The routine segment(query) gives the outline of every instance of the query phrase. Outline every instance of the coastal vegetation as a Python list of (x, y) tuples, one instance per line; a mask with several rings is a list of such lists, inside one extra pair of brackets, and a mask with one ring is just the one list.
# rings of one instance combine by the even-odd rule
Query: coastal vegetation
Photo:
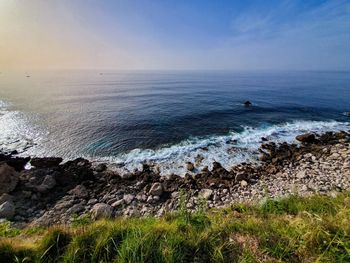
[(350, 191), (345, 191), (332, 196), (315, 194), (309, 197), (302, 197), (295, 195), (279, 199), (265, 198), (263, 202), (255, 204), (237, 203), (225, 208), (207, 209), (204, 199), (195, 212), (187, 209), (185, 203), (185, 194), (180, 195), (180, 205), (178, 211), (166, 214), (159, 218), (154, 217), (103, 219), (94, 221), (87, 215), (73, 217), (71, 225), (56, 225), (49, 227), (27, 227), (19, 230), (6, 221), (0, 224), (0, 262), (147, 262), (311, 262), (350, 262)]

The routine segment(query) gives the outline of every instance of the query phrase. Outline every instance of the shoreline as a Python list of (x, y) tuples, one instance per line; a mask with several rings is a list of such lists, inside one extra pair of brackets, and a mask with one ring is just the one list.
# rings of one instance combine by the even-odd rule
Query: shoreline
[[(40, 225), (67, 224), (76, 216), (90, 215), (94, 218), (126, 216), (158, 216), (179, 209), (180, 189), (186, 194), (186, 207), (190, 210), (196, 210), (204, 200), (209, 208), (225, 207), (238, 202), (258, 202), (266, 197), (280, 197), (295, 194), (305, 196), (317, 193), (334, 195), (350, 188), (350, 134), (346, 132), (327, 132), (319, 135), (304, 134), (297, 137), (301, 144), (274, 143), (267, 141), (260, 146), (260, 164), (242, 163), (227, 171), (220, 163), (214, 162), (212, 170), (204, 169), (196, 173), (192, 173), (195, 167), (191, 162), (187, 164), (188, 173), (183, 177), (175, 175), (163, 176), (144, 163), (142, 171), (132, 173), (118, 174), (103, 163), (96, 165), (87, 160), (80, 158), (63, 163), (61, 158), (46, 157), (42, 158), (18, 157), (4, 154), (0, 154), (0, 179), (2, 183), (0, 189), (0, 217), (5, 217), (19, 225)], [(29, 161), (33, 167), (29, 171), (23, 168)]]

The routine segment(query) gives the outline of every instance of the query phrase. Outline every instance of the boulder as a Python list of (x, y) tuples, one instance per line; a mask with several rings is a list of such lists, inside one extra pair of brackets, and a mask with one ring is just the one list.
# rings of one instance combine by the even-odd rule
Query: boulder
[(187, 170), (189, 171), (193, 171), (194, 170), (194, 166), (193, 163), (189, 162), (187, 164)]
[(5, 193), (1, 195), (0, 198), (0, 204), (5, 203), (3, 202), (9, 201), (13, 202), (14, 198), (13, 196)]
[(24, 170), (25, 165), (29, 162), (30, 158), (28, 157), (24, 158), (20, 157), (15, 157), (17, 158), (12, 158), (8, 161), (6, 162), (9, 166), (13, 167), (16, 171), (20, 171)]
[(311, 143), (315, 142), (316, 139), (315, 134), (311, 133), (306, 133), (304, 134), (303, 134), (296, 136), (296, 140), (297, 140), (303, 143)]
[(36, 189), (37, 191), (42, 193), (47, 192), (52, 189), (56, 186), (56, 181), (54, 176), (52, 175), (46, 175), (44, 179), (40, 185), (36, 187)]
[(151, 188), (149, 192), (150, 195), (157, 196), (161, 196), (163, 192), (163, 187), (161, 183), (158, 182), (154, 183), (151, 187)]
[(135, 196), (131, 194), (127, 194), (123, 196), (123, 200), (124, 200), (126, 204), (129, 204), (134, 200)]
[(103, 203), (97, 203), (92, 207), (91, 212), (90, 210), (93, 219), (110, 218), (112, 214), (113, 210), (111, 206), (107, 204)]
[(244, 104), (244, 106), (248, 107), (252, 105), (253, 104), (249, 101), (245, 101)]
[(235, 181), (238, 182), (242, 181), (243, 180), (247, 180), (248, 177), (247, 174), (240, 172), (242, 173), (237, 173), (235, 176)]
[(87, 188), (83, 185), (77, 185), (75, 188), (69, 191), (69, 194), (73, 195), (79, 198), (87, 198), (89, 195)]
[(37, 168), (46, 168), (57, 167), (63, 160), (62, 158), (58, 157), (45, 157), (41, 158), (33, 158), (30, 160), (30, 164), (33, 166), (35, 166)]
[(19, 175), (15, 170), (13, 167), (11, 167), (5, 163), (4, 163), (0, 165), (0, 194), (7, 193), (8, 193), (14, 190), (17, 184), (19, 179)]
[(15, 214), (15, 207), (12, 201), (6, 201), (0, 205), (0, 218), (12, 219)]
[(199, 196), (207, 200), (210, 199), (211, 195), (212, 197), (213, 191), (214, 190), (208, 189), (203, 189), (199, 192)]
[(99, 164), (93, 169), (97, 172), (102, 172), (106, 170), (107, 169), (107, 165), (105, 163), (101, 163)]

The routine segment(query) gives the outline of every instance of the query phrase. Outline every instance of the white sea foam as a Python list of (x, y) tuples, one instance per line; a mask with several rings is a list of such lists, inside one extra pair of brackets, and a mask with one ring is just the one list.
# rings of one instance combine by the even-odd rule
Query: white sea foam
[(10, 103), (0, 100), (0, 151), (10, 152), (16, 150), (20, 153), (24, 152), (35, 145), (35, 143), (39, 141), (40, 136), (33, 128), (32, 124), (28, 121), (26, 117), (22, 112), (18, 111), (12, 109), (12, 105)]
[(213, 136), (205, 138), (192, 138), (175, 145), (170, 146), (166, 146), (156, 150), (146, 149), (135, 149), (128, 153), (113, 157), (101, 158), (100, 160), (116, 164), (115, 169), (122, 173), (142, 168), (142, 163), (156, 164), (161, 174), (165, 175), (173, 173), (183, 175), (187, 172), (186, 166), (186, 162), (190, 162), (195, 163), (196, 169), (200, 170), (207, 166), (210, 170), (214, 161), (220, 162), (227, 170), (236, 164), (247, 161), (253, 162), (258, 160), (258, 149), (262, 142), (262, 136), (274, 142), (286, 142), (290, 143), (295, 142), (295, 136), (305, 132), (318, 132), (346, 130), (350, 130), (350, 123), (339, 122), (335, 121), (295, 121), (295, 122), (257, 128), (245, 127), (242, 133), (232, 132), (225, 136)]

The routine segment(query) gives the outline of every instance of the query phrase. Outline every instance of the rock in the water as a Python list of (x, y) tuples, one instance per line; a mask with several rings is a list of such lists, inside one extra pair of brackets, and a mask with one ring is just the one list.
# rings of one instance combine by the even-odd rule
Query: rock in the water
[(207, 200), (212, 196), (213, 192), (213, 190), (209, 189), (202, 189), (199, 194), (199, 196)]
[(0, 218), (12, 219), (15, 214), (15, 207), (12, 201), (6, 201), (0, 205)]
[(163, 192), (163, 188), (161, 183), (157, 182), (158, 183), (154, 183), (151, 188), (149, 192), (150, 195), (157, 196), (161, 196)]
[(91, 210), (91, 214), (93, 219), (110, 218), (112, 214), (113, 209), (112, 208), (110, 205), (103, 203), (96, 203)]
[(246, 106), (251, 106), (253, 104), (249, 101), (245, 101), (244, 104)]
[(41, 158), (32, 158), (30, 161), (30, 163), (31, 165), (36, 167), (37, 168), (42, 168), (57, 167), (63, 160), (62, 158), (58, 157), (45, 157)]
[(36, 188), (38, 192), (42, 192), (42, 193), (46, 192), (50, 190), (56, 186), (56, 181), (53, 175), (46, 175), (41, 185), (37, 186)]
[(349, 117), (350, 117), (350, 112), (345, 112), (345, 115)]
[(187, 170), (189, 171), (193, 171), (194, 170), (194, 166), (193, 163), (189, 162), (187, 164)]
[(0, 165), (0, 194), (7, 193), (8, 193), (14, 190), (18, 182), (19, 176), (18, 174), (13, 167), (11, 167), (5, 163)]
[(297, 140), (304, 143), (310, 143), (315, 142), (315, 134), (311, 133), (307, 133), (303, 134), (296, 136), (296, 140)]

